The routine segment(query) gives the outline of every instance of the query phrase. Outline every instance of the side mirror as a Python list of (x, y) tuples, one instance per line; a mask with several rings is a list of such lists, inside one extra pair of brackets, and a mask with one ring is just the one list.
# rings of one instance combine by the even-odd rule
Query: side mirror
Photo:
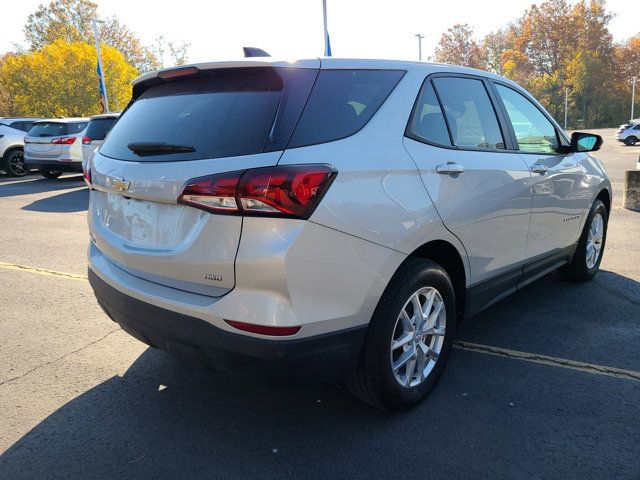
[(601, 136), (593, 134), (580, 132), (574, 132), (571, 137), (571, 152), (588, 152), (595, 151), (599, 150), (603, 143), (603, 140)]

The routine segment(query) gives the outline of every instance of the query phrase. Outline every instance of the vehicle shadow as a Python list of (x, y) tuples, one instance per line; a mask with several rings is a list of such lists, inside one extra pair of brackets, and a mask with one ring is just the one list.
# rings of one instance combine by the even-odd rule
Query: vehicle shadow
[(83, 188), (40, 199), (22, 207), (22, 210), (53, 213), (51, 212), (68, 213), (84, 211), (88, 210), (89, 194), (89, 188)]
[(74, 175), (70, 176), (63, 176), (57, 179), (53, 179), (24, 177), (17, 179), (13, 177), (0, 178), (0, 198), (34, 194), (51, 192), (61, 190), (66, 190), (84, 185), (84, 180), (82, 175)]

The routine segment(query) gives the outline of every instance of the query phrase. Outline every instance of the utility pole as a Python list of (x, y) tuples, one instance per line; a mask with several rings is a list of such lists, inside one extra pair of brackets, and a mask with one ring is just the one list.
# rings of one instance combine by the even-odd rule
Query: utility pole
[(331, 50), (327, 23), (327, 11), (326, 0), (323, 0), (323, 9), (324, 31), (324, 46), (325, 44), (324, 55), (330, 58), (331, 54)]
[(564, 114), (564, 128), (566, 131), (567, 127), (568, 109), (568, 88), (565, 88), (565, 95)]
[(425, 37), (419, 33), (414, 35), (414, 36), (418, 38), (418, 53), (419, 61), (422, 61), (422, 47), (421, 49), (422, 39)]
[(104, 79), (104, 73), (101, 56), (100, 48), (100, 44), (97, 25), (100, 21), (92, 19), (92, 23), (93, 27), (95, 44), (97, 53), (97, 67), (99, 79), (100, 94), (103, 99), (104, 103), (104, 112), (109, 113), (109, 108), (107, 95), (106, 86)]
[(635, 89), (637, 80), (637, 76), (633, 76), (632, 79), (632, 91), (631, 110), (631, 117), (630, 121), (634, 119), (634, 114), (635, 94)]

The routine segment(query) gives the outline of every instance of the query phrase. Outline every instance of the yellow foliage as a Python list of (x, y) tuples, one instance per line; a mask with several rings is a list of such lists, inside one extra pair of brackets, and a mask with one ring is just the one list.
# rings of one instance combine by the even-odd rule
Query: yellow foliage
[[(85, 42), (68, 42), (58, 40), (36, 51), (20, 54), (7, 55), (0, 67), (0, 85), (12, 97), (13, 103), (14, 115), (51, 117), (64, 116), (87, 116), (100, 113), (98, 76), (96, 71), (97, 59), (95, 47)], [(109, 102), (111, 110), (124, 108), (131, 98), (131, 83), (138, 73), (134, 67), (126, 62), (122, 54), (113, 47), (101, 45), (101, 54)]]

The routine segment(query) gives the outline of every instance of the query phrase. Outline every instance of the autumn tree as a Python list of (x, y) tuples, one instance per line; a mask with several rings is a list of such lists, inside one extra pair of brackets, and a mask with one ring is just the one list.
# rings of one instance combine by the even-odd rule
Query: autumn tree
[(474, 37), (473, 29), (467, 24), (456, 24), (445, 32), (441, 37), (436, 47), (434, 59), (438, 62), (478, 68), (483, 68), (482, 55), (480, 47)]
[[(13, 101), (13, 115), (50, 117), (61, 116), (86, 116), (99, 113), (99, 94), (96, 67), (97, 60), (95, 47), (85, 42), (69, 42), (57, 40), (38, 50), (21, 54), (8, 54), (0, 67), (0, 84)], [(138, 73), (134, 67), (127, 63), (123, 55), (116, 49), (107, 45), (101, 45), (103, 68), (108, 73), (106, 80), (107, 93), (112, 106), (124, 107), (131, 98), (131, 83)]]
[[(31, 50), (37, 50), (57, 40), (62, 40), (66, 42), (77, 42), (81, 41), (93, 44), (94, 41), (92, 19), (99, 19), (98, 8), (97, 4), (89, 0), (53, 0), (47, 5), (41, 4), (35, 12), (29, 15), (27, 22), (24, 28), (25, 36)], [(118, 49), (123, 55), (127, 62), (133, 65), (142, 72), (154, 69), (159, 67), (159, 62), (151, 50), (141, 44), (140, 39), (115, 17), (103, 18), (98, 25), (101, 42)]]

